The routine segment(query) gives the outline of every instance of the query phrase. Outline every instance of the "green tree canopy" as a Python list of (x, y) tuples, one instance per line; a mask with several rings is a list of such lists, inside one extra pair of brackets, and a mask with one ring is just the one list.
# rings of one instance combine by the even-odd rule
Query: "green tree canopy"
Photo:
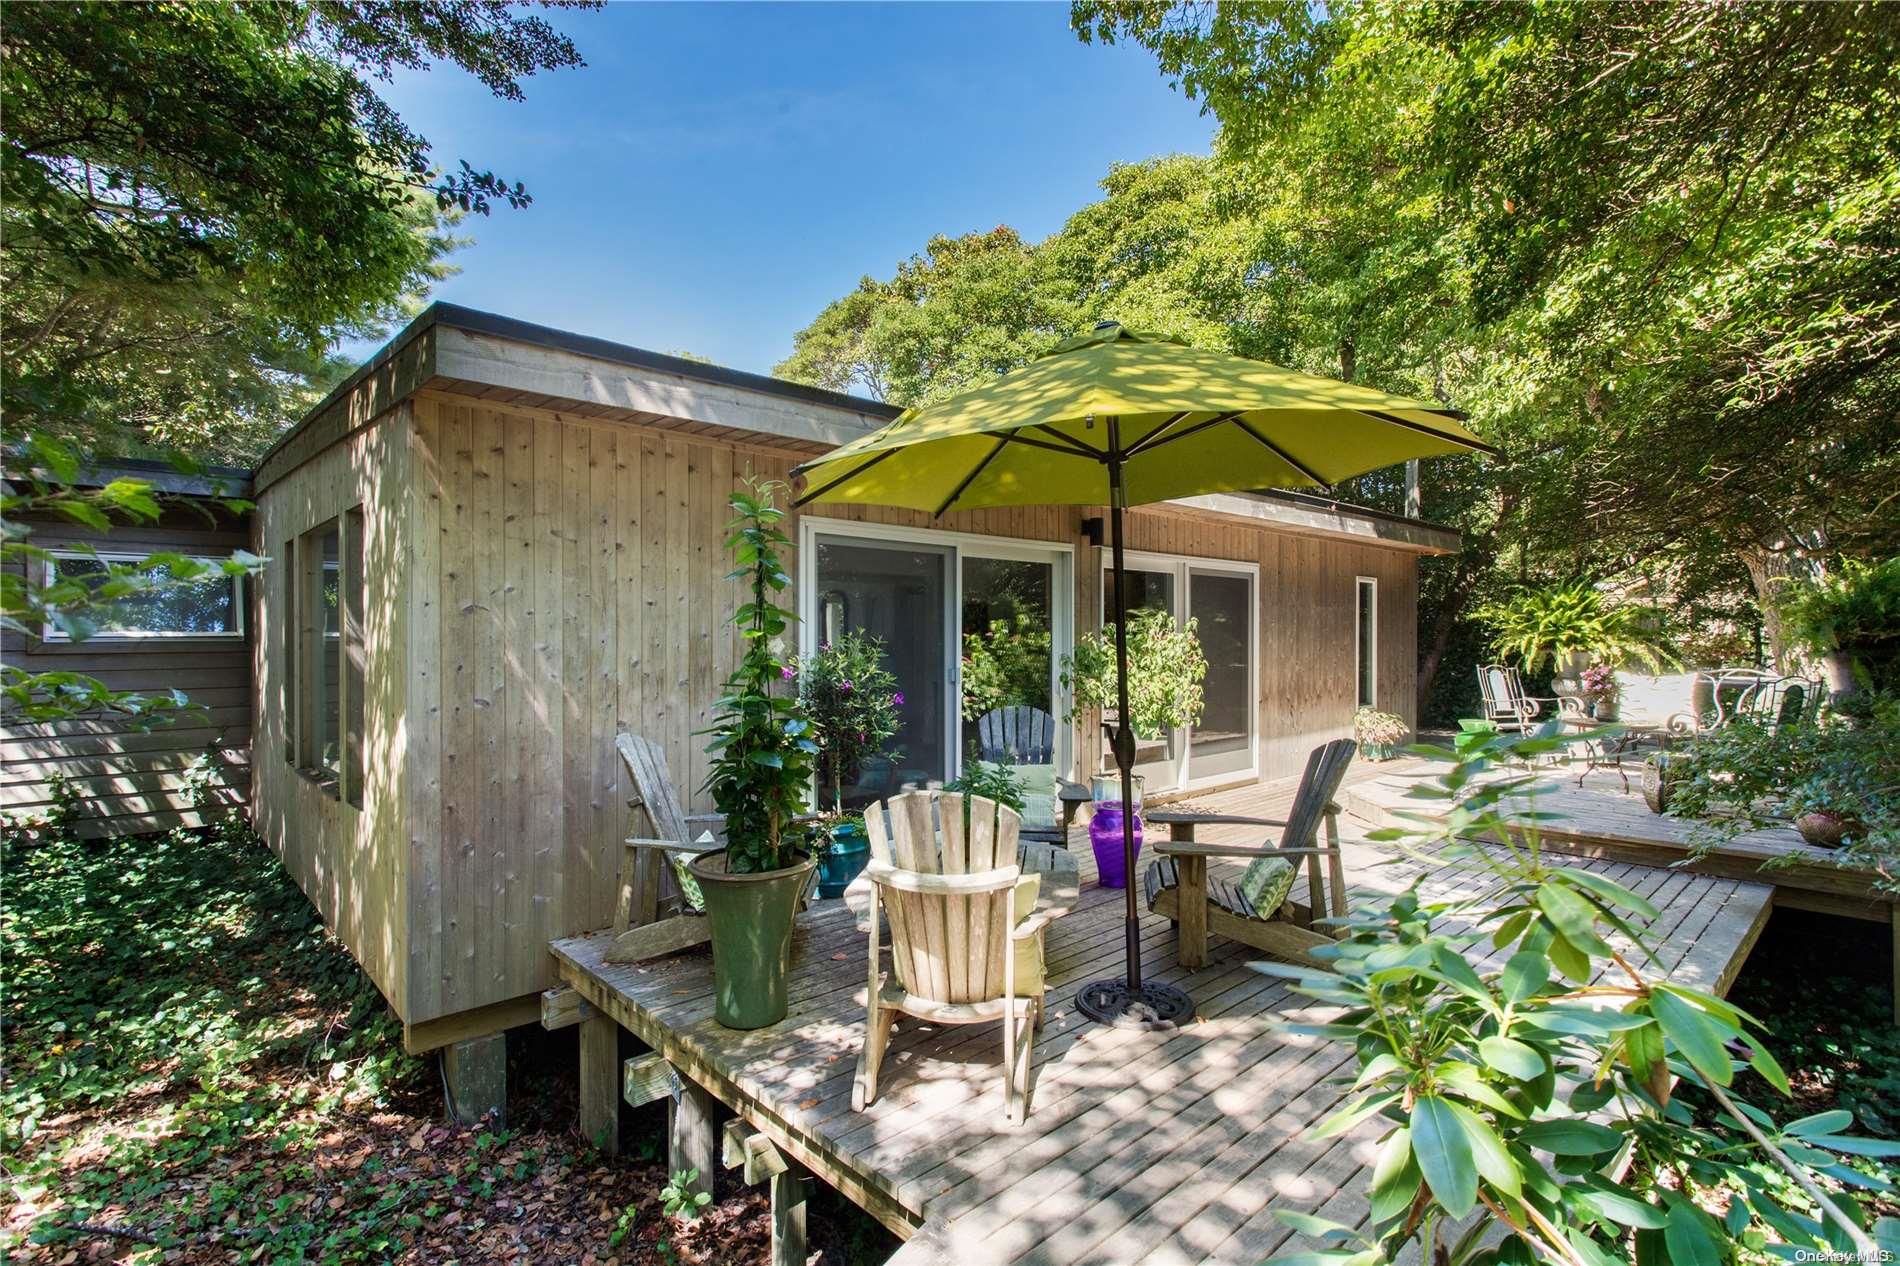
[(373, 87), (395, 67), (454, 62), (504, 97), (520, 97), (522, 76), (581, 62), (571, 42), (541, 18), (477, 0), (401, 5), (279, 1), (252, 3), (43, 4), (9, 8), (0, 71), (5, 106), (0, 171), (6, 187), (0, 272), (9, 299), (0, 337), (1, 402), (11, 423), (102, 450), (179, 450), (228, 459), (252, 457), (334, 367), (325, 358), (338, 338), (379, 334), (443, 274), (450, 215), (528, 203), (527, 190), (467, 164), (439, 171), (427, 140), (404, 123)]

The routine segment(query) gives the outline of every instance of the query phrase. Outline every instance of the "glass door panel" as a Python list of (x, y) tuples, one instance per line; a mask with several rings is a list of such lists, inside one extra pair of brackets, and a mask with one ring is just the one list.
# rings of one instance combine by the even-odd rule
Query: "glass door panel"
[[(1176, 616), (1176, 574), (1171, 570), (1147, 570), (1129, 565), (1124, 571), (1124, 604), (1129, 613), (1148, 608)], [(1178, 759), (1181, 748), (1179, 732), (1171, 730), (1158, 735), (1137, 734), (1136, 770), (1146, 777), (1149, 791), (1172, 787), (1178, 780)], [(1111, 741), (1117, 722), (1110, 709), (1103, 716), (1103, 765), (1104, 769), (1113, 767)], [(1112, 570), (1105, 569), (1103, 575), (1103, 627), (1108, 628), (1113, 624)]]
[(1191, 780), (1252, 769), (1256, 708), (1251, 676), (1251, 631), (1254, 606), (1252, 579), (1248, 574), (1190, 569), (1188, 615), (1196, 621), (1197, 637), (1207, 661), (1202, 718), (1189, 736), (1187, 777)]
[(964, 555), (962, 559), (962, 605), (960, 626), (961, 744), (964, 757), (1011, 765), (1024, 785), (1027, 821), (1039, 827), (1056, 822), (1057, 745), (1061, 724), (1053, 704), (1055, 564), (1049, 562)]
[(945, 632), (950, 613), (950, 550), (921, 544), (888, 545), (821, 535), (817, 537), (813, 611), (815, 639), (825, 643), (853, 629), (882, 639), (889, 667), (904, 698), (897, 709), (902, 727), (880, 756), (867, 762), (854, 784), (845, 787), (845, 806), (853, 809), (913, 786), (948, 778), (949, 669)]

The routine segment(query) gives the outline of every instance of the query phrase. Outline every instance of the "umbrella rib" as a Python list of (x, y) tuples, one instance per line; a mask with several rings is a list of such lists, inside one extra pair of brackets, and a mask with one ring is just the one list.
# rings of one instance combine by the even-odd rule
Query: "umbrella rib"
[(1159, 439), (1154, 438), (1178, 421), (1178, 417), (1132, 446), (1127, 455), (1131, 457), (1157, 447), (1189, 437), (1211, 427), (1237, 420), (1243, 411), (1235, 411), (1210, 418)]
[(1275, 444), (1242, 418), (1235, 418), (1235, 423), (1241, 430), (1298, 472), (1323, 487), (1331, 487), (1331, 481), (1325, 479)]
[(1095, 460), (1102, 460), (1103, 455), (1085, 446), (1077, 446), (1056, 444), (1045, 441), (1028, 438), (1016, 432), (1011, 432), (1011, 442), (1061, 454), (1065, 456), (1087, 456)]
[(996, 444), (966, 475), (933, 514), (933, 518), (940, 518), (992, 461), (1011, 441), (1009, 433), (1005, 432), (1000, 435)]
[[(1369, 409), (1356, 409), (1355, 412), (1382, 422), (1422, 433), (1481, 452), (1498, 457), (1500, 452), (1493, 446), (1480, 441), (1462, 439), (1381, 411)], [(1464, 414), (1448, 415), (1463, 417)]]
[(1096, 449), (1073, 437), (1061, 432), (1046, 424), (1038, 423), (1033, 428), (1050, 435), (1062, 442), (1075, 452), (1089, 456), (1099, 461), (1107, 461), (1108, 454), (1104, 451)]
[(1131, 458), (1157, 442), (1157, 438), (1190, 416), (1191, 411), (1183, 411), (1177, 413), (1158, 427), (1130, 445), (1124, 454), (1124, 458)]
[(802, 506), (882, 461), (900, 450), (893, 448), (880, 451), (862, 464), (795, 499), (794, 506)]

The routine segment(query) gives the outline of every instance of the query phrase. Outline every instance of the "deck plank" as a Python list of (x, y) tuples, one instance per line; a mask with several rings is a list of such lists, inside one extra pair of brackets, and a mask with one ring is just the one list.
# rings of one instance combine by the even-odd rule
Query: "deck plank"
[[(850, 1081), (864, 1028), (864, 941), (841, 902), (821, 902), (799, 918), (789, 1017), (779, 1025), (744, 1035), (712, 1020), (710, 961), (704, 948), (646, 964), (610, 965), (601, 960), (610, 936), (568, 938), (551, 945), (564, 980), (724, 1101), (777, 1145), (905, 1237), (927, 1224), (929, 1253), (962, 1263), (1252, 1263), (1286, 1238), (1274, 1208), (1320, 1209), (1349, 1221), (1364, 1214), (1364, 1171), (1377, 1123), (1332, 1140), (1312, 1141), (1312, 1126), (1334, 1108), (1351, 1053), (1342, 1045), (1276, 1031), (1268, 1021), (1319, 1009), (1248, 965), (1257, 953), (1215, 937), (1206, 966), (1191, 972), (1179, 967), (1166, 921), (1144, 917), (1142, 935), (1147, 975), (1177, 983), (1197, 999), (1198, 1021), (1174, 1034), (1133, 1033), (1090, 1025), (1073, 1007), (1078, 986), (1121, 968), (1122, 897), (1095, 885), (1092, 857), (1077, 839), (1084, 888), (1078, 908), (1048, 932), (1049, 1012), (1037, 1045), (1028, 1122), (1016, 1130), (1001, 1125), (1000, 1051), (992, 1030), (901, 1022), (880, 1081), (881, 1098), (862, 1114), (849, 1110)], [(1760, 884), (1635, 864), (1617, 857), (1574, 861), (1640, 891), (1659, 907), (1653, 938), (1662, 969), (1687, 984), (1724, 988), (1765, 918), (1771, 891)], [(1478, 864), (1400, 862), (1349, 824), (1344, 845), (1356, 900), (1398, 893), (1416, 880), (1435, 901), (1481, 893), (1492, 880)], [(1284, 788), (1247, 788), (1202, 799), (1225, 812), (1283, 817), (1290, 797)], [(1206, 839), (1256, 839), (1262, 828), (1205, 827)]]

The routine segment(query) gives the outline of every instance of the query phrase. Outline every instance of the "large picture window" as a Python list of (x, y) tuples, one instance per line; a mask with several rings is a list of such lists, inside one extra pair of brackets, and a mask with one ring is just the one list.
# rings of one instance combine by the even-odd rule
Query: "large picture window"
[[(103, 606), (93, 615), (97, 628), (90, 636), (102, 639), (193, 638), (240, 638), (244, 635), (242, 577), (223, 572), (224, 559), (207, 557), (198, 560), (216, 568), (190, 580), (174, 581), (172, 568), (162, 561), (150, 561), (149, 554), (76, 550), (54, 550), (46, 565), (46, 584), (75, 579), (89, 585), (126, 570), (167, 583), (152, 591), (131, 594)], [(42, 631), (43, 642), (70, 641), (69, 632), (49, 623)]]
[(355, 509), (317, 526), (288, 543), (285, 561), (285, 676), (287, 759), (340, 797), (360, 807), (363, 781), (364, 689), (366, 654), (363, 621), (364, 599), (364, 522), (361, 510)]

